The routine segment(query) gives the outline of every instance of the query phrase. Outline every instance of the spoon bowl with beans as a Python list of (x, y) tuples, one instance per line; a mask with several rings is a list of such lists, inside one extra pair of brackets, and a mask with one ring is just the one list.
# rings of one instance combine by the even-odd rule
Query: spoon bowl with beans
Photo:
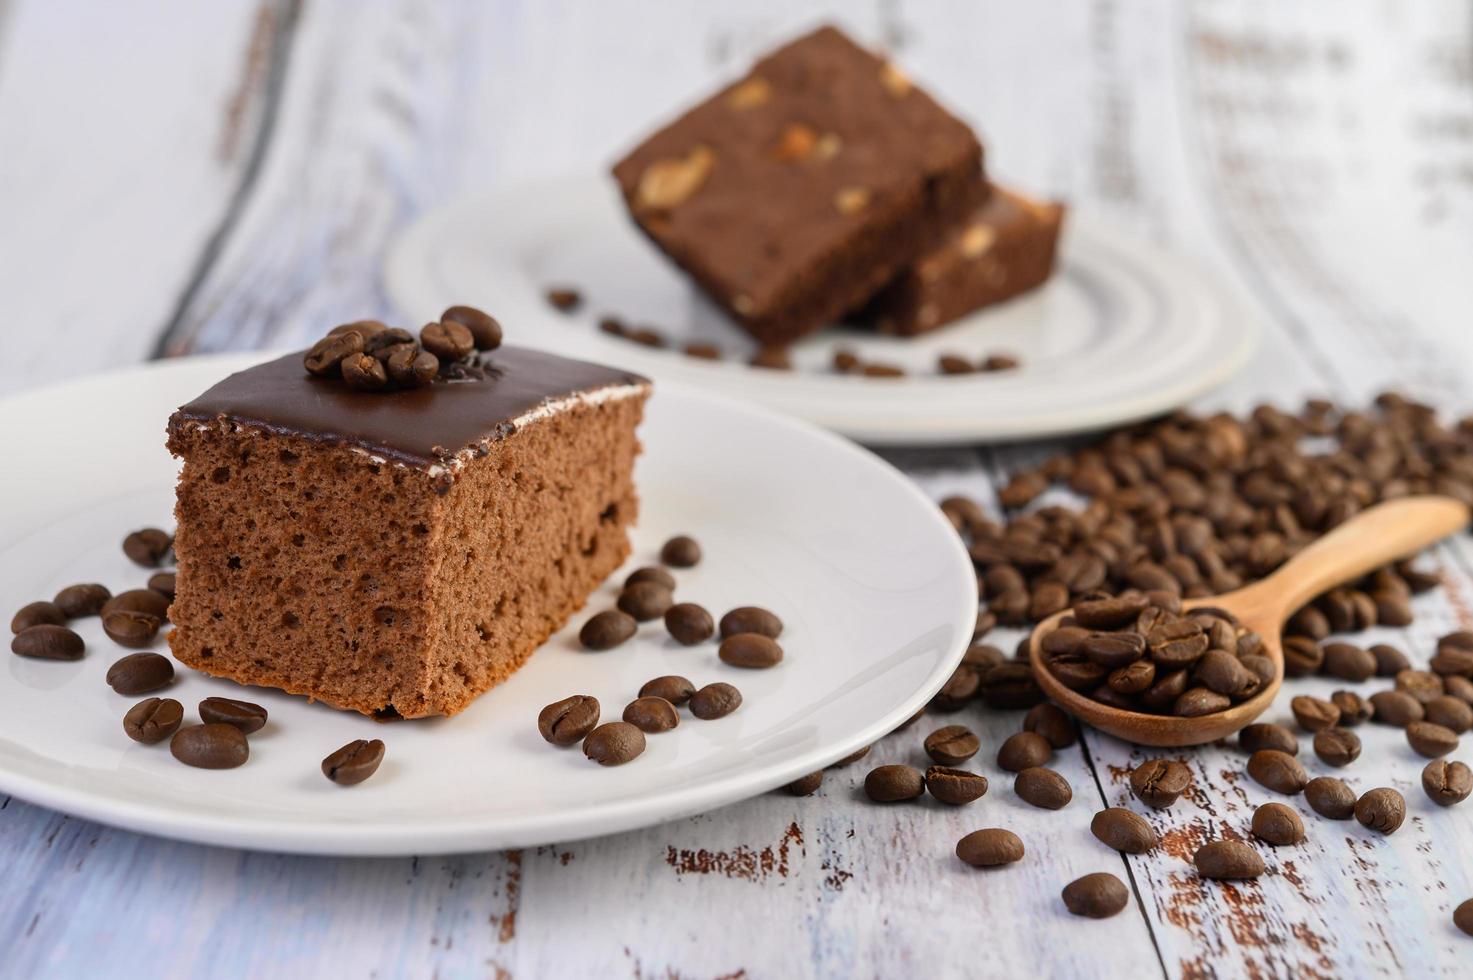
[[(1148, 605), (1138, 597), (1078, 604), (1037, 624), (1028, 651), (1039, 687), (1055, 704), (1096, 728), (1137, 744), (1168, 747), (1208, 743), (1227, 737), (1257, 719), (1275, 699), (1284, 678), (1282, 627), (1289, 617), (1308, 601), (1393, 561), (1405, 558), (1469, 525), (1468, 506), (1450, 497), (1428, 495), (1400, 498), (1371, 507), (1309, 544), (1267, 577), (1227, 594), (1182, 602), (1181, 617), (1166, 616), (1152, 627)], [(1114, 671), (1151, 657), (1173, 673), (1181, 669), (1186, 687), (1160, 714), (1128, 709), (1093, 696), (1106, 687), (1090, 680), (1102, 664)], [(1230, 684), (1240, 662), (1235, 655), (1206, 657), (1223, 645), (1210, 634), (1232, 622), (1237, 636), (1256, 634), (1255, 656), (1265, 659), (1265, 674), (1249, 679), (1251, 694), (1236, 701), (1203, 684), (1203, 679), (1221, 689), (1224, 675)], [(1061, 659), (1058, 673), (1050, 663), (1066, 645), (1077, 641), (1080, 651), (1067, 654), (1083, 667), (1071, 681)], [(1139, 633), (1137, 616), (1146, 612), (1146, 634)]]

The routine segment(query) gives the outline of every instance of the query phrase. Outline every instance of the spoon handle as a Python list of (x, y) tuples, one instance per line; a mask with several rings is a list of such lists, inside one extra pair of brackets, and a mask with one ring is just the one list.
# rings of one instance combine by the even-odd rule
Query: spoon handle
[(1242, 599), (1277, 611), (1281, 622), (1305, 603), (1331, 589), (1357, 579), (1379, 567), (1411, 555), (1470, 524), (1470, 510), (1464, 503), (1446, 496), (1424, 495), (1395, 499), (1368, 508), (1303, 549), (1268, 577), (1240, 592)]

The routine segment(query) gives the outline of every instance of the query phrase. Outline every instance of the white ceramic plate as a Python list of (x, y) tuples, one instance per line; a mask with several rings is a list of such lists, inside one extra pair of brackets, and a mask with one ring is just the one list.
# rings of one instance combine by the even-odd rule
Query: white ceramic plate
[[(773, 372), (745, 366), (754, 345), (693, 287), (630, 223), (610, 181), (592, 177), (545, 183), (459, 201), (420, 219), (389, 251), (384, 272), (390, 297), (411, 324), (431, 319), (452, 302), (476, 304), (499, 316), (514, 341), (622, 364), (658, 379), (678, 380), (746, 398), (874, 444), (938, 444), (1042, 437), (1105, 427), (1167, 411), (1230, 378), (1257, 344), (1258, 328), (1207, 275), (1185, 259), (1140, 242), (1082, 212), (1066, 218), (1059, 271), (1046, 287), (918, 338), (883, 337), (857, 328), (830, 328), (803, 340), (791, 352), (799, 371)], [(680, 344), (693, 340), (717, 343), (729, 361), (712, 363), (602, 335), (595, 324), (607, 312), (635, 325), (653, 325)], [(950, 377), (935, 374), (937, 356), (950, 351), (972, 357), (1007, 351), (1022, 359), (1021, 370)], [(837, 376), (828, 367), (839, 346), (858, 350), (865, 359), (903, 364), (912, 374), (903, 380)], [(542, 298), (548, 285), (575, 285), (585, 297), (584, 307), (570, 316), (553, 311)]]
[[(737, 403), (658, 385), (642, 433), (645, 449), (637, 470), (644, 510), (629, 565), (596, 592), (586, 609), (512, 678), (455, 718), (383, 724), (274, 692), (203, 677), (185, 669), (168, 694), (185, 703), (188, 721), (206, 695), (241, 696), (269, 707), (271, 722), (251, 739), (251, 759), (239, 770), (203, 771), (180, 765), (166, 747), (134, 744), (121, 731), (121, 716), (138, 699), (118, 696), (103, 683), (108, 666), (127, 652), (106, 639), (96, 618), (74, 623), (89, 644), (85, 659), (69, 664), (6, 656), (0, 691), (0, 789), (36, 803), (131, 829), (213, 844), (290, 851), (363, 855), (448, 852), (538, 844), (616, 832), (703, 811), (774, 788), (871, 743), (917, 711), (950, 675), (970, 637), (976, 610), (973, 571), (958, 538), (932, 504), (904, 477), (871, 454), (813, 427)], [(237, 356), (181, 361), (91, 379), (0, 401), (0, 456), (11, 462), (0, 488), (0, 608), (9, 611), (73, 582), (100, 581), (116, 591), (143, 585), (148, 575), (121, 556), (119, 542), (130, 529), (171, 525), (175, 466), (162, 445), (164, 422), (172, 409), (250, 359)], [(785, 662), (769, 671), (744, 671), (720, 663), (713, 644), (680, 648), (653, 622), (620, 649), (594, 655), (578, 647), (575, 630), (592, 611), (609, 607), (627, 569), (653, 560), (661, 542), (680, 531), (698, 535), (707, 556), (698, 568), (677, 572), (679, 596), (719, 613), (741, 603), (766, 606), (785, 619)], [(598, 697), (606, 720), (615, 720), (645, 681), (669, 673), (737, 684), (746, 701), (728, 718), (703, 722), (687, 714), (673, 732), (650, 736), (646, 753), (630, 764), (608, 770), (541, 740), (534, 721), (541, 706), (576, 692)], [(318, 770), (321, 758), (352, 739), (379, 737), (387, 743), (386, 761), (372, 780), (353, 788), (334, 787)]]

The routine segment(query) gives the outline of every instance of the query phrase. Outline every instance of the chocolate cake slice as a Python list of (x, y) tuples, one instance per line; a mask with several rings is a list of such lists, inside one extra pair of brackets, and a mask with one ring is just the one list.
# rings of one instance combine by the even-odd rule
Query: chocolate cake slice
[(248, 684), (276, 687), (359, 712), (414, 717), (456, 714), (487, 689), (508, 678), (626, 557), (638, 505), (632, 475), (648, 381), (626, 372), (525, 349), (504, 347), (450, 361), (433, 382), (397, 390), (364, 391), (347, 383), (371, 375), (372, 364), (350, 376), (313, 377), (297, 353), (232, 375), (177, 411), (168, 423), (168, 447), (184, 462), (177, 489), (177, 594), (170, 611), (173, 655), (192, 668)]

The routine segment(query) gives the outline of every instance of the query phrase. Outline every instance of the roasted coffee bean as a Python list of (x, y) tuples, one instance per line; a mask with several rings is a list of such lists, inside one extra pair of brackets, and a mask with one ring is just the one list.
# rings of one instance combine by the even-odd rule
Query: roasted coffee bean
[(1170, 807), (1191, 787), (1193, 780), (1191, 770), (1180, 761), (1160, 758), (1146, 761), (1132, 771), (1130, 785), (1133, 794), (1144, 803), (1155, 809), (1164, 809)]
[(1314, 751), (1320, 760), (1331, 766), (1344, 767), (1357, 759), (1361, 751), (1361, 741), (1355, 733), (1341, 727), (1333, 727), (1320, 730), (1315, 735), (1313, 742)]
[(1464, 763), (1455, 761), (1451, 762), (1436, 758), (1425, 766), (1421, 775), (1422, 785), (1427, 796), (1437, 805), (1446, 807), (1460, 803), (1473, 793), (1473, 771)]
[(1369, 699), (1374, 709), (1373, 720), (1386, 725), (1403, 728), (1412, 723), (1423, 719), (1425, 712), (1423, 705), (1409, 694), (1399, 689), (1375, 693)]
[(439, 375), (440, 361), (435, 355), (414, 345), (406, 345), (392, 352), (383, 365), (389, 380), (402, 387), (409, 388), (429, 384)]
[(986, 828), (968, 834), (959, 840), (956, 846), (956, 854), (959, 859), (973, 867), (994, 867), (1017, 862), (1024, 856), (1024, 844), (1016, 834), (1001, 828)]
[(1056, 655), (1048, 659), (1048, 670), (1060, 683), (1071, 690), (1082, 691), (1089, 691), (1101, 685), (1108, 676), (1107, 668), (1097, 663), (1084, 659), (1080, 653)]
[(1319, 643), (1309, 637), (1295, 636), (1286, 636), (1282, 644), (1285, 667), (1285, 676), (1290, 677), (1300, 677), (1312, 675), (1318, 671), (1323, 663), (1324, 655)]
[(1261, 689), (1262, 685), (1270, 683), (1276, 678), (1276, 669), (1273, 661), (1266, 656), (1250, 654), (1240, 656), (1240, 661), (1257, 679), (1253, 687), (1254, 691)]
[(155, 744), (172, 735), (180, 727), (183, 717), (183, 707), (177, 700), (152, 697), (137, 703), (124, 715), (123, 728), (129, 738), (144, 744)]
[(1304, 793), (1308, 804), (1316, 813), (1329, 819), (1340, 820), (1350, 819), (1354, 814), (1356, 799), (1355, 793), (1343, 780), (1333, 777), (1321, 776), (1313, 779), (1306, 785)]
[(1473, 680), (1459, 676), (1449, 676), (1444, 678), (1445, 690), (1448, 696), (1454, 697), (1473, 707)]
[(1262, 682), (1233, 654), (1221, 649), (1210, 649), (1197, 663), (1193, 675), (1196, 682), (1219, 694), (1232, 697), (1241, 697), (1259, 687)]
[(1065, 655), (1080, 652), (1083, 643), (1095, 635), (1092, 631), (1076, 626), (1058, 627), (1040, 638), (1040, 649), (1045, 653), (1051, 655)]
[(1406, 728), (1407, 742), (1416, 753), (1429, 758), (1439, 758), (1456, 750), (1459, 740), (1456, 733), (1444, 726), (1426, 721), (1417, 721), (1409, 724)]
[(176, 596), (176, 574), (172, 572), (158, 572), (149, 577), (147, 585), (148, 589), (161, 595), (171, 603)]
[(1181, 717), (1197, 717), (1222, 711), (1231, 706), (1230, 699), (1205, 687), (1196, 687), (1186, 691), (1174, 701), (1172, 713)]
[(1044, 765), (1052, 756), (1053, 750), (1048, 740), (1037, 732), (1017, 732), (1004, 741), (998, 752), (997, 763), (1005, 771), (1017, 773), (1025, 769)]
[(455, 361), (470, 355), (476, 348), (473, 333), (463, 324), (452, 320), (426, 324), (420, 331), (420, 344), (428, 352), (443, 360)]
[(170, 743), (171, 754), (181, 762), (197, 768), (212, 769), (225, 769), (238, 767), (246, 762), (249, 756), (249, 746), (245, 734), (233, 725), (218, 723), (207, 723), (180, 728), (173, 736)]
[(718, 656), (726, 664), (737, 667), (755, 669), (769, 668), (781, 662), (784, 656), (782, 647), (773, 640), (761, 634), (755, 633), (739, 633), (724, 639), (718, 649)]
[(53, 601), (62, 611), (67, 618), (78, 618), (100, 614), (103, 605), (112, 597), (110, 591), (104, 586), (94, 583), (85, 583), (66, 587), (57, 593)]
[(1354, 692), (1346, 690), (1338, 690), (1331, 695), (1330, 701), (1340, 712), (1339, 725), (1346, 727), (1355, 727), (1370, 719), (1374, 714), (1374, 707), (1369, 700)]
[(1169, 669), (1192, 667), (1208, 649), (1209, 639), (1199, 624), (1191, 620), (1180, 620), (1157, 627), (1147, 638), (1152, 656), (1159, 668)]
[[(1156, 680), (1157, 672), (1155, 664), (1148, 659), (1143, 658), (1133, 663), (1110, 672), (1107, 678), (1106, 683), (1110, 690), (1122, 695), (1135, 695), (1149, 690)], [(1182, 674), (1185, 680), (1185, 670)]]
[(769, 611), (760, 607), (746, 606), (736, 608), (725, 614), (720, 620), (719, 629), (721, 637), (725, 639), (735, 635), (751, 633), (761, 635), (776, 640), (780, 635), (783, 628), (782, 620)]
[(12, 633), (17, 634), (32, 627), (42, 625), (51, 625), (62, 626), (66, 624), (67, 617), (63, 610), (56, 603), (44, 601), (36, 601), (21, 607), (14, 615), (11, 622)]
[(583, 750), (586, 757), (602, 766), (615, 766), (625, 764), (640, 755), (646, 747), (645, 733), (634, 725), (623, 721), (605, 723), (593, 729), (583, 741)]
[(651, 734), (669, 731), (679, 725), (679, 712), (672, 703), (658, 696), (642, 696), (627, 705), (622, 716), (623, 720), (634, 725), (644, 732)]
[(349, 387), (373, 392), (384, 388), (388, 385), (388, 376), (384, 364), (370, 354), (358, 353), (345, 357), (339, 365), (343, 380)]
[(622, 591), (616, 603), (618, 609), (640, 622), (662, 618), (673, 605), (673, 597), (671, 591), (651, 582), (637, 582)]
[(1382, 787), (1370, 790), (1359, 798), (1355, 805), (1354, 814), (1358, 822), (1367, 828), (1388, 835), (1398, 830), (1405, 818), (1405, 800), (1401, 793), (1394, 789)]
[(783, 787), (790, 795), (799, 797), (812, 795), (821, 787), (824, 773), (820, 770), (801, 777)]
[(1410, 695), (1423, 705), (1446, 692), (1444, 684), (1439, 676), (1430, 672), (1417, 670), (1403, 670), (1396, 675), (1396, 689)]
[(1302, 791), (1308, 782), (1307, 773), (1295, 757), (1276, 749), (1263, 749), (1253, 753), (1248, 762), (1247, 769), (1251, 778), (1268, 789), (1292, 796)]
[(922, 773), (913, 767), (902, 765), (884, 765), (869, 771), (864, 782), (864, 791), (870, 800), (883, 803), (905, 801), (917, 798), (926, 790)]
[(978, 669), (979, 674), (992, 667), (1007, 662), (1007, 657), (1001, 650), (994, 646), (981, 643), (973, 643), (964, 654), (962, 663)]
[(973, 628), (972, 642), (974, 645), (998, 626), (996, 617), (986, 610), (980, 610)]
[(209, 697), (198, 703), (198, 712), (202, 721), (208, 724), (225, 724), (237, 728), (244, 734), (251, 734), (264, 727), (268, 719), (268, 711), (260, 705), (242, 700), (220, 697)]
[(173, 544), (173, 536), (162, 530), (155, 528), (145, 528), (131, 533), (124, 539), (122, 547), (125, 555), (137, 565), (147, 568), (157, 568), (169, 554)]
[(159, 618), (146, 613), (126, 610), (117, 610), (104, 613), (102, 623), (105, 634), (116, 643), (126, 647), (137, 648), (149, 645), (153, 642), (162, 624)]
[(1072, 915), (1097, 919), (1109, 918), (1124, 909), (1129, 902), (1130, 894), (1128, 888), (1114, 875), (1103, 871), (1085, 875), (1066, 885), (1061, 894), (1065, 906)]
[(1250, 753), (1265, 749), (1274, 749), (1291, 755), (1297, 755), (1299, 748), (1297, 740), (1290, 730), (1281, 725), (1261, 723), (1255, 723), (1244, 727), (1239, 733), (1239, 746)]
[(476, 308), (462, 305), (447, 308), (441, 315), (441, 320), (459, 323), (471, 333), (475, 349), (484, 351), (497, 349), (503, 341), (503, 329), (495, 318)]
[(1055, 750), (1066, 748), (1074, 744), (1076, 740), (1076, 733), (1073, 721), (1064, 711), (1049, 702), (1034, 707), (1025, 716), (1022, 727), (1024, 731), (1034, 732), (1044, 737)]
[(1053, 810), (1061, 809), (1069, 803), (1072, 798), (1072, 790), (1065, 777), (1053, 770), (1041, 767), (1031, 767), (1017, 773), (1014, 784), (1014, 791), (1020, 798), (1036, 807)]
[(633, 617), (620, 610), (606, 610), (595, 615), (584, 624), (579, 635), (581, 644), (588, 649), (598, 651), (609, 650), (621, 644), (633, 636), (637, 629), (637, 622)]
[(703, 607), (695, 603), (679, 603), (671, 606), (664, 614), (664, 619), (667, 630), (674, 639), (682, 645), (689, 646), (700, 643), (712, 637), (715, 632), (715, 623), (711, 614)]
[(1123, 853), (1140, 854), (1153, 849), (1158, 843), (1156, 832), (1146, 820), (1132, 811), (1119, 807), (1111, 807), (1096, 814), (1091, 821), (1091, 831), (1095, 837), (1108, 846)]
[(980, 750), (980, 740), (970, 729), (960, 725), (950, 725), (938, 729), (929, 734), (924, 741), (923, 746), (927, 754), (937, 763), (943, 766), (956, 766), (975, 755)]
[(959, 665), (937, 693), (933, 697), (929, 705), (933, 709), (940, 712), (950, 712), (959, 710), (967, 705), (976, 695), (980, 687), (980, 672), (975, 668), (964, 663)]
[(1253, 848), (1238, 841), (1218, 840), (1207, 843), (1198, 849), (1193, 860), (1199, 874), (1205, 878), (1217, 880), (1236, 880), (1256, 878), (1264, 873), (1266, 869), (1263, 860)]
[(1156, 680), (1141, 696), (1141, 702), (1146, 706), (1157, 711), (1163, 711), (1171, 708), (1179, 697), (1187, 690), (1189, 672), (1183, 669), (1166, 672), (1158, 671)]
[(539, 732), (545, 740), (554, 745), (567, 746), (579, 743), (598, 723), (600, 715), (600, 704), (596, 698), (586, 695), (575, 695), (547, 705), (539, 712), (537, 723)]
[(1330, 625), (1324, 614), (1318, 609), (1312, 606), (1306, 606), (1297, 611), (1286, 623), (1284, 628), (1287, 635), (1301, 636), (1317, 641), (1325, 639), (1331, 632)]
[(114, 596), (105, 603), (101, 610), (101, 615), (105, 618), (108, 614), (118, 611), (141, 612), (160, 620), (166, 619), (170, 601), (167, 597), (151, 589), (130, 589)]
[(1135, 633), (1096, 633), (1086, 638), (1079, 646), (1079, 652), (1091, 662), (1109, 670), (1113, 670), (1127, 665), (1141, 658), (1146, 652), (1146, 639)]
[(35, 659), (64, 660), (78, 660), (84, 655), (85, 645), (80, 635), (66, 627), (52, 624), (41, 624), (26, 629), (14, 636), (11, 643), (12, 652), (17, 655)]
[(1456, 927), (1469, 936), (1473, 936), (1473, 898), (1459, 904), (1453, 914), (1453, 921)]
[(329, 376), (338, 374), (341, 362), (346, 358), (361, 353), (364, 348), (365, 336), (359, 332), (348, 330), (337, 334), (332, 333), (316, 342), (303, 358), (304, 367), (311, 374), (319, 376)]
[[(770, 370), (784, 371), (791, 370), (793, 365), (788, 348), (780, 345), (761, 346), (751, 357), (748, 362), (749, 366)], [(872, 370), (880, 367), (876, 365), (863, 365), (859, 370), (864, 374), (871, 376), (882, 376), (878, 371)]]
[(1413, 622), (1414, 616), (1409, 596), (1388, 590), (1378, 590), (1369, 596), (1375, 605), (1375, 620), (1381, 624), (1391, 626), (1406, 626)]
[[(838, 768), (847, 766), (867, 756), (872, 749), (872, 745), (866, 745), (861, 748), (841, 758), (830, 765), (830, 768)], [(906, 722), (899, 727), (897, 731), (909, 726), (913, 722)]]
[(1132, 624), (1146, 608), (1148, 602), (1143, 595), (1135, 594), (1109, 598), (1079, 602), (1074, 606), (1073, 614), (1080, 626), (1094, 630), (1113, 630)]
[(926, 788), (934, 798), (941, 802), (951, 805), (963, 805), (977, 800), (987, 792), (988, 782), (985, 776), (960, 769), (937, 765), (932, 765), (926, 771), (924, 779)]
[(1328, 643), (1323, 646), (1324, 659), (1322, 669), (1326, 674), (1346, 680), (1357, 682), (1364, 681), (1375, 674), (1377, 665), (1375, 656), (1369, 651), (1348, 643)]
[(694, 685), (687, 678), (677, 675), (665, 675), (653, 679), (642, 686), (638, 692), (640, 697), (660, 697), (674, 705), (679, 706), (687, 703), (695, 691)]
[(1016, 589), (1002, 592), (991, 598), (988, 603), (988, 609), (1001, 623), (1009, 625), (1023, 625), (1027, 620), (1027, 616), (1032, 600), (1025, 589)]
[(742, 696), (735, 686), (722, 682), (715, 682), (699, 689), (690, 697), (689, 706), (692, 714), (699, 719), (712, 720), (723, 717), (735, 711), (742, 704)]
[(370, 340), (389, 329), (386, 324), (376, 320), (366, 319), (340, 324), (330, 329), (326, 336), (333, 337), (350, 333), (357, 334), (366, 346)]
[(377, 771), (384, 757), (386, 745), (379, 739), (370, 740), (358, 739), (344, 745), (323, 759), (321, 766), (323, 773), (330, 781), (343, 786), (356, 785), (366, 780)]
[(1260, 806), (1255, 810), (1251, 823), (1251, 829), (1254, 836), (1274, 846), (1290, 846), (1303, 842), (1305, 835), (1305, 830), (1302, 820), (1296, 811), (1282, 803), (1270, 802)]
[(132, 695), (147, 693), (166, 687), (174, 679), (174, 667), (169, 659), (157, 653), (148, 652), (127, 655), (113, 663), (106, 674), (106, 682), (117, 694)]
[(1030, 601), (1029, 616), (1032, 620), (1037, 621), (1045, 619), (1068, 608), (1070, 595), (1067, 585), (1057, 582), (1042, 582), (1032, 592)]
[(1473, 725), (1473, 708), (1463, 701), (1450, 695), (1441, 695), (1427, 702), (1424, 706), (1424, 716), (1426, 721), (1442, 726), (1457, 734), (1467, 732)]
[(664, 568), (659, 566), (644, 566), (631, 573), (625, 580), (623, 588), (627, 589), (637, 583), (644, 582), (650, 582), (672, 592), (676, 589), (677, 583), (672, 574)]
[(666, 541), (661, 550), (661, 559), (666, 565), (679, 568), (688, 568), (693, 567), (701, 561), (702, 551), (699, 544), (694, 538), (684, 535), (678, 535)]
[(1031, 667), (1025, 663), (1004, 663), (984, 671), (981, 676), (979, 695), (986, 704), (993, 708), (1006, 710), (1030, 708), (1044, 700), (1043, 693), (1034, 679)]
[(1388, 644), (1376, 644), (1369, 649), (1376, 661), (1376, 675), (1384, 677), (1393, 677), (1404, 670), (1410, 669), (1410, 664), (1405, 654), (1395, 647)]
[(1305, 695), (1300, 695), (1291, 699), (1291, 709), (1298, 725), (1306, 731), (1317, 732), (1337, 725), (1340, 719), (1340, 710), (1331, 702)]

